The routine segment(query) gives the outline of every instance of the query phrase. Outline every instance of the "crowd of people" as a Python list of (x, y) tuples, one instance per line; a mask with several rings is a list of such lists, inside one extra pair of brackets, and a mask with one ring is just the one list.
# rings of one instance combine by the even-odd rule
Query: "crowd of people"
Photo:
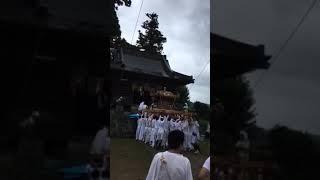
[(166, 149), (168, 148), (168, 133), (175, 130), (179, 130), (183, 132), (185, 140), (183, 144), (184, 151), (192, 151), (198, 154), (200, 150), (199, 148), (198, 141), (200, 140), (199, 125), (198, 121), (193, 119), (191, 116), (175, 115), (174, 116), (157, 114), (152, 114), (145, 112), (139, 115), (137, 122), (136, 136), (136, 140), (141, 141), (149, 145), (154, 148), (159, 149), (159, 148)]

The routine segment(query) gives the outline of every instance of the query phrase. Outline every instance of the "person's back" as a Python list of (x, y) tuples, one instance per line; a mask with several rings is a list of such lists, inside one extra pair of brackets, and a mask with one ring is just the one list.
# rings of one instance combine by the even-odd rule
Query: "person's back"
[(155, 155), (151, 163), (146, 180), (193, 180), (191, 169), (190, 161), (180, 153), (183, 151), (184, 133), (178, 130), (174, 130), (169, 133), (168, 138), (168, 142), (169, 150), (164, 152), (158, 153)]
[(152, 173), (148, 174), (146, 180), (188, 180), (192, 179), (192, 175), (190, 171), (187, 170), (191, 168), (190, 161), (185, 157), (182, 154), (172, 153), (168, 151), (164, 151), (166, 152), (160, 152), (156, 154), (154, 158), (152, 163), (153, 163), (157, 164), (160, 168), (158, 173)]
[(94, 154), (100, 155), (104, 153), (107, 141), (106, 143), (106, 140), (108, 132), (107, 128), (105, 127), (104, 127), (98, 131), (93, 141), (91, 151), (91, 152), (89, 153)]

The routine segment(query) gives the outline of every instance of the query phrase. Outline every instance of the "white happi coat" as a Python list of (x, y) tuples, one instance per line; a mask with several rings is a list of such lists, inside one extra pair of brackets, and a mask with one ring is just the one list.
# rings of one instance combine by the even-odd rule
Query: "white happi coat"
[(182, 130), (184, 134), (184, 140), (183, 147), (186, 148), (184, 149), (189, 148), (189, 144), (188, 146), (189, 140), (189, 135), (188, 137), (189, 129), (189, 125), (188, 121), (184, 120), (186, 121), (183, 121), (182, 126)]
[(155, 146), (156, 136), (156, 128), (155, 127), (156, 123), (156, 119), (153, 119), (151, 122), (151, 126), (150, 141), (152, 142), (151, 146), (154, 147)]
[(149, 122), (151, 122), (149, 118), (146, 118), (145, 134), (144, 136), (145, 142), (145, 143), (149, 143), (150, 139), (150, 132), (151, 128), (149, 127), (151, 127), (151, 123)]
[(193, 180), (193, 178), (191, 170), (191, 166), (190, 162), (187, 158), (180, 154), (172, 153), (168, 151), (164, 151), (166, 152), (161, 152), (156, 154), (153, 159), (150, 166), (146, 180)]
[(147, 120), (147, 124), (146, 128), (147, 126), (146, 138), (146, 142), (149, 143), (151, 139), (149, 138), (151, 138), (152, 124), (152, 117), (149, 117)]
[(136, 135), (136, 140), (140, 139), (139, 138), (141, 126), (142, 118), (141, 117), (137, 120), (137, 124)]
[(181, 121), (176, 121), (176, 125), (175, 123), (176, 127), (176, 131), (177, 130), (183, 131), (183, 122)]
[(192, 136), (193, 128), (191, 124), (189, 122), (187, 130), (187, 146), (189, 149), (193, 149), (192, 140)]
[(172, 118), (169, 124), (169, 126), (170, 132), (174, 130), (175, 130), (175, 122)]
[(139, 104), (138, 111), (143, 111), (145, 106), (144, 102), (143, 101)]
[(161, 120), (158, 120), (158, 127), (157, 136), (157, 140), (162, 141), (163, 139), (164, 134), (163, 123), (165, 121)]
[(161, 121), (160, 123), (160, 119), (161, 118), (157, 119), (155, 123), (156, 134), (156, 138), (157, 140), (158, 132), (160, 127)]
[(196, 143), (199, 139), (200, 140), (199, 126), (198, 121), (193, 121), (192, 126), (192, 143)]
[(144, 141), (145, 130), (146, 122), (146, 118), (142, 117), (141, 120), (140, 124), (141, 123), (140, 125), (139, 138), (140, 141)]
[(165, 117), (164, 121), (162, 125), (164, 132), (162, 143), (162, 146), (167, 146), (168, 137), (169, 131), (169, 125), (170, 121), (168, 121), (168, 117)]

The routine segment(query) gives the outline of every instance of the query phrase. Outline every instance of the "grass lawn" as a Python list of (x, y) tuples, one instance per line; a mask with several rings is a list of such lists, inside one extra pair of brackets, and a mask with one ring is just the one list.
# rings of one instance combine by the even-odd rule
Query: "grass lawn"
[[(144, 180), (148, 172), (150, 164), (154, 155), (158, 152), (157, 151), (141, 142), (138, 142), (133, 139), (115, 138), (111, 138), (111, 154), (110, 158), (111, 167), (110, 172), (111, 178), (109, 179), (116, 180)], [(184, 154), (190, 161), (191, 163), (192, 171), (195, 178), (204, 162), (209, 155), (210, 150), (210, 146), (208, 142), (202, 142), (200, 145), (202, 152), (201, 154), (197, 154), (189, 153)]]

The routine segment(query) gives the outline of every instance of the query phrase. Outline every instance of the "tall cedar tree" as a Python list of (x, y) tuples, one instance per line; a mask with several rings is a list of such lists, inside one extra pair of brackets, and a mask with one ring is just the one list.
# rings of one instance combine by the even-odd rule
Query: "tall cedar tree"
[(188, 86), (181, 86), (177, 88), (177, 92), (179, 96), (179, 97), (176, 102), (177, 102), (178, 106), (180, 105), (182, 107), (186, 104), (184, 103), (189, 103), (190, 100), (189, 95), (189, 91), (187, 87)]
[(216, 82), (213, 96), (214, 95), (223, 105), (223, 111), (219, 112), (215, 112), (215, 117), (214, 122), (215, 126), (213, 126), (215, 134), (214, 146), (218, 152), (225, 152), (232, 149), (235, 143), (238, 139), (240, 130), (246, 129), (251, 126), (256, 115), (255, 110), (253, 107), (255, 102), (253, 97), (252, 92), (249, 86), (249, 82), (243, 77), (239, 77), (235, 78), (231, 78)]
[(210, 106), (207, 104), (197, 101), (193, 104), (193, 106), (194, 110), (197, 114), (200, 119), (209, 121), (210, 119)]
[(155, 53), (161, 53), (163, 49), (163, 43), (167, 42), (166, 41), (166, 39), (163, 35), (159, 30), (158, 15), (155, 13), (147, 13), (146, 16), (150, 19), (143, 22), (142, 27), (144, 30), (145, 28), (145, 34), (143, 34), (139, 29), (139, 37), (137, 41), (137, 47), (144, 49), (148, 52)]
[(132, 2), (131, 0), (113, 0), (114, 9), (113, 7), (111, 14), (111, 18), (112, 26), (111, 25), (112, 30), (111, 35), (112, 33), (113, 38), (111, 43), (114, 45), (114, 43), (120, 42), (121, 38), (121, 31), (119, 23), (119, 20), (117, 16), (116, 11), (117, 11), (119, 6), (125, 6), (130, 7)]

